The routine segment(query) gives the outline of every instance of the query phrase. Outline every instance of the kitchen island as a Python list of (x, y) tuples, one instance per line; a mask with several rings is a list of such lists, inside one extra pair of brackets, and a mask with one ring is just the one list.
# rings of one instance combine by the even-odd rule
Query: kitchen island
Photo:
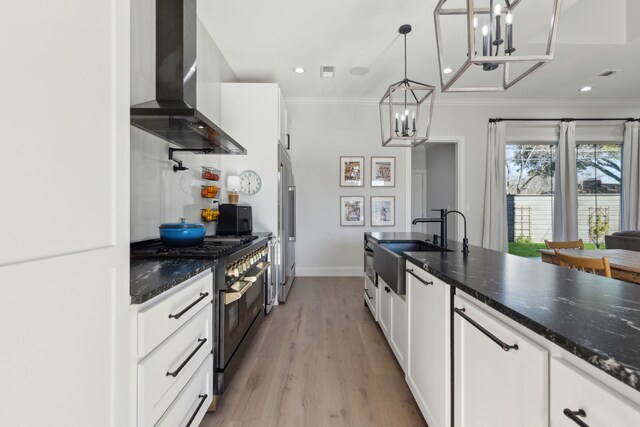
[[(407, 355), (403, 365), (409, 384), (430, 425), (447, 425), (455, 419), (455, 425), (473, 425), (472, 421), (464, 421), (461, 408), (471, 413), (465, 389), (473, 388), (460, 377), (472, 367), (487, 371), (500, 354), (495, 354), (479, 366), (476, 361), (484, 359), (482, 354), (464, 355), (464, 351), (479, 352), (483, 341), (464, 341), (476, 332), (502, 353), (510, 355), (527, 353), (533, 357), (516, 362), (509, 371), (509, 360), (503, 361), (504, 373), (519, 374), (518, 363), (525, 365), (533, 360), (540, 365), (540, 406), (549, 404), (554, 412), (554, 378), (560, 378), (566, 362), (579, 370), (620, 397), (636, 417), (630, 425), (640, 424), (640, 291), (637, 285), (546, 264), (537, 259), (528, 259), (472, 246), (467, 257), (463, 256), (461, 243), (448, 241), (447, 251), (417, 252), (403, 252), (402, 256), (407, 262), (407, 295), (394, 295), (383, 281), (377, 286), (382, 297), (391, 293), (394, 312), (404, 303), (407, 307), (405, 316), (407, 349), (398, 353)], [(430, 336), (428, 331), (416, 333), (418, 327), (430, 327), (411, 323), (423, 316), (421, 307), (432, 303), (434, 297), (424, 291), (434, 292), (440, 285), (439, 302), (429, 311), (442, 310), (439, 328), (433, 332), (441, 341), (436, 344), (451, 343), (448, 350), (437, 358), (443, 363), (442, 369), (450, 371), (452, 380), (439, 391), (451, 392), (451, 399), (438, 405), (453, 409), (450, 416), (434, 410), (417, 387), (412, 371), (420, 361), (412, 360), (412, 355), (423, 343), (412, 342), (413, 337)], [(430, 236), (420, 233), (365, 233), (365, 240), (374, 243), (430, 241)], [(493, 334), (486, 334), (489, 323), (499, 321)], [(379, 316), (384, 313), (384, 302), (380, 302)], [(525, 367), (530, 372), (536, 371), (538, 365)], [(565, 413), (561, 419), (576, 422)], [(496, 377), (500, 376), (500, 366), (496, 366)], [(540, 418), (555, 420), (552, 412), (550, 416)], [(384, 333), (385, 325), (381, 318), (380, 325)], [(418, 297), (426, 299), (417, 306)], [(483, 384), (489, 390), (495, 389), (489, 384)], [(535, 388), (530, 380), (527, 389)], [(501, 388), (509, 387), (497, 380)], [(592, 415), (582, 420), (594, 419)], [(525, 396), (529, 402), (533, 396)], [(389, 342), (403, 342), (397, 339)]]

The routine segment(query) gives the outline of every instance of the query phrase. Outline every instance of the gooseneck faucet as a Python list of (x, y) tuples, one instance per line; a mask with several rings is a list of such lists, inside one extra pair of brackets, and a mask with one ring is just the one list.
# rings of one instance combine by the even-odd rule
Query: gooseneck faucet
[(452, 210), (447, 212), (444, 214), (445, 218), (448, 214), (455, 213), (459, 214), (463, 218), (464, 222), (464, 230), (463, 247), (462, 251), (465, 257), (468, 255), (469, 251), (468, 241), (467, 234), (467, 223), (465, 215), (461, 212), (457, 210)]
[[(439, 246), (447, 248), (447, 209), (432, 209), (432, 211), (440, 211), (440, 218), (417, 218), (412, 221), (412, 224), (415, 225), (419, 223), (430, 223), (434, 222), (436, 223), (440, 223), (440, 237), (441, 242)], [(433, 244), (438, 245), (438, 235), (434, 234), (433, 239), (434, 237)]]

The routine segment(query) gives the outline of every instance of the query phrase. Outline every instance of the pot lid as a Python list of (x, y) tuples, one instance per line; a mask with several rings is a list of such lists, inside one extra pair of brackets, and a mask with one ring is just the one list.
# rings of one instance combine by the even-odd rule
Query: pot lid
[(159, 228), (162, 229), (196, 229), (205, 228), (203, 224), (191, 223), (187, 223), (184, 218), (181, 218), (179, 223), (167, 223), (161, 224)]

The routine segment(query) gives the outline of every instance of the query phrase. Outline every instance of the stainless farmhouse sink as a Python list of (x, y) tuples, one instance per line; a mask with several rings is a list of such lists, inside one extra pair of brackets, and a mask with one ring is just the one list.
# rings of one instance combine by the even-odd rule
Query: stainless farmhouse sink
[(405, 260), (402, 256), (402, 252), (451, 252), (451, 250), (423, 241), (411, 241), (409, 242), (386, 242), (374, 244), (374, 268), (376, 272), (397, 295), (404, 295), (406, 292), (405, 275)]

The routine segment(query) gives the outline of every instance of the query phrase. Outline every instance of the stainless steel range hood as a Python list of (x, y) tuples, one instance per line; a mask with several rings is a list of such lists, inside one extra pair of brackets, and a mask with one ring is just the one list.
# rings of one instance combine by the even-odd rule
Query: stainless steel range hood
[(156, 0), (156, 100), (131, 106), (130, 112), (132, 125), (186, 149), (205, 150), (212, 154), (246, 154), (247, 150), (197, 109), (197, 17), (196, 0)]

